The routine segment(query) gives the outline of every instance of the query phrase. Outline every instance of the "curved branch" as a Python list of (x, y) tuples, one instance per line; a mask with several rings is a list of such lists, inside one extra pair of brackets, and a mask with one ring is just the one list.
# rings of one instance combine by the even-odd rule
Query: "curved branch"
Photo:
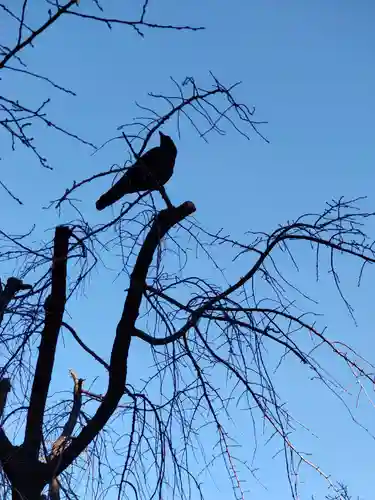
[[(61, 455), (62, 452), (66, 445), (67, 441), (71, 436), (78, 419), (81, 410), (82, 402), (82, 389), (83, 379), (77, 377), (74, 371), (70, 370), (70, 374), (74, 381), (73, 398), (73, 405), (67, 421), (58, 439), (53, 444), (51, 453), (48, 460), (50, 460)], [(60, 500), (60, 484), (57, 477), (54, 474), (49, 486), (50, 500)]]
[(126, 298), (121, 318), (117, 326), (111, 355), (108, 387), (101, 404), (92, 418), (62, 454), (51, 462), (50, 466), (57, 476), (70, 465), (92, 441), (104, 427), (116, 409), (119, 402), (125, 391), (127, 372), (127, 363), (131, 339), (134, 334), (135, 323), (139, 314), (139, 310), (145, 287), (147, 275), (155, 252), (161, 240), (171, 228), (196, 211), (193, 202), (186, 202), (178, 207), (163, 210), (157, 214), (138, 255), (130, 280), (130, 284)]
[(53, 458), (61, 454), (61, 451), (68, 438), (70, 438), (76, 425), (81, 408), (82, 402), (82, 389), (83, 379), (77, 377), (77, 376), (73, 370), (70, 370), (70, 374), (72, 378), (74, 383), (73, 394), (73, 405), (67, 421), (58, 439), (53, 443), (50, 458)]

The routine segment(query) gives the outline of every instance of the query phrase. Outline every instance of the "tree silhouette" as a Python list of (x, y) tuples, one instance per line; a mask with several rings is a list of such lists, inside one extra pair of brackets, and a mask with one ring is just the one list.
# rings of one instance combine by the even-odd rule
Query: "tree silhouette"
[[(318, 326), (314, 311), (306, 310), (303, 298), (307, 296), (281, 268), (286, 255), (296, 266), (295, 245), (303, 245), (315, 255), (317, 276), (328, 258), (330, 276), (351, 312), (340, 282), (339, 262), (358, 264), (360, 278), (375, 259), (374, 243), (366, 236), (365, 224), (374, 214), (359, 210), (361, 200), (335, 200), (320, 213), (304, 215), (270, 232), (247, 233), (242, 241), (220, 231), (211, 232), (201, 226), (193, 216), (196, 210), (193, 200), (176, 204), (161, 190), (167, 208), (160, 208), (148, 191), (116, 205), (117, 213), (108, 221), (94, 225), (76, 205), (76, 198), (86, 185), (124, 173), (122, 167), (101, 172), (59, 188), (61, 195), (50, 204), (49, 210), (76, 207), (77, 218), (55, 226), (52, 239), (36, 242), (33, 231), (19, 235), (0, 230), (1, 260), (15, 270), (0, 294), (1, 343), (0, 410), (0, 460), (2, 468), (1, 498), (40, 500), (48, 489), (49, 499), (78, 498), (85, 484), (85, 498), (103, 498), (114, 490), (118, 498), (204, 498), (204, 488), (192, 460), (199, 454), (199, 463), (208, 467), (221, 459), (233, 487), (234, 498), (244, 498), (243, 474), (255, 472), (238, 457), (230, 434), (232, 409), (237, 405), (246, 410), (255, 435), (259, 420), (283, 452), (292, 497), (297, 499), (299, 470), (304, 464), (325, 479), (334, 498), (349, 498), (346, 488), (337, 483), (294, 443), (292, 432), (298, 426), (284, 402), (267, 353), (271, 350), (278, 364), (296, 359), (302, 369), (338, 394), (336, 379), (325, 371), (332, 358), (349, 369), (363, 386), (373, 384), (373, 366), (346, 344), (331, 339), (323, 327)], [(175, 95), (150, 94), (151, 103), (141, 107), (148, 114), (134, 123), (121, 126), (117, 137), (129, 150), (133, 159), (144, 155), (150, 140), (166, 124), (188, 120), (202, 138), (231, 127), (247, 139), (253, 132), (263, 137), (253, 110), (235, 100), (236, 85), (225, 86), (212, 74), (212, 87), (203, 88), (190, 76), (181, 83), (174, 80)], [(34, 78), (48, 81), (57, 91), (72, 92), (22, 66), (22, 55), (42, 33), (71, 16), (109, 26), (119, 24), (141, 33), (148, 29), (197, 30), (193, 27), (161, 25), (148, 21), (148, 0), (143, 3), (138, 21), (105, 17), (105, 10), (97, 1), (86, 2), (71, 1), (62, 6), (45, 3), (46, 18), (37, 29), (28, 26), (26, 0), (17, 12), (11, 3), (1, 5), (4, 15), (18, 24), (18, 37), (13, 48), (2, 42), (0, 69), (24, 73)], [(93, 272), (106, 271), (107, 254), (116, 261), (123, 276), (128, 275), (127, 288), (118, 299), (120, 306), (115, 331), (105, 331), (111, 353), (108, 360), (90, 345), (90, 334), (75, 331), (75, 316), (69, 312)], [(96, 150), (91, 142), (46, 118), (47, 99), (37, 109), (0, 95), (2, 129), (13, 149), (25, 145), (45, 168), (50, 166), (30, 132), (38, 121)], [(70, 372), (72, 387), (66, 396), (52, 393), (52, 379), (59, 338), (64, 334), (75, 340), (77, 350), (94, 362), (105, 381), (105, 391), (96, 393), (86, 378), (85, 366), (75, 366)], [(214, 258), (216, 246), (226, 247), (227, 255), (242, 262), (241, 275), (228, 283), (213, 280), (222, 267)], [(192, 260), (189, 247), (201, 252), (212, 266), (206, 276), (193, 274), (188, 264)], [(128, 372), (135, 342), (140, 343), (153, 364), (150, 369), (136, 360), (137, 374)], [(216, 438), (208, 459), (200, 442), (208, 427)], [(22, 201), (3, 183), (12, 203)], [(106, 315), (106, 297), (102, 297), (101, 314)], [(324, 367), (318, 351), (327, 353)], [(216, 381), (227, 379), (225, 389)]]

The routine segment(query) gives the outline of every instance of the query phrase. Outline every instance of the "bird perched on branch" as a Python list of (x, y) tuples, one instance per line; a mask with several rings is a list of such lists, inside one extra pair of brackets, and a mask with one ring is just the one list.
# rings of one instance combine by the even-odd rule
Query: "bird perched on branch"
[(171, 137), (159, 132), (160, 136), (160, 146), (150, 149), (138, 159), (112, 187), (97, 200), (96, 205), (97, 210), (102, 210), (119, 200), (125, 195), (142, 191), (149, 191), (157, 190), (167, 182), (172, 176), (177, 153), (177, 149)]

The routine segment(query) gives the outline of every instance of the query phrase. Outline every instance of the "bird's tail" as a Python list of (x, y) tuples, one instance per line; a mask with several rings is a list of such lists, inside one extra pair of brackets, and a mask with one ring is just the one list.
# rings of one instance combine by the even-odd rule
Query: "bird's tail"
[(96, 209), (99, 211), (101, 211), (109, 206), (113, 203), (114, 203), (113, 197), (111, 191), (112, 190), (109, 190), (101, 196), (100, 197), (96, 202)]
[(116, 183), (96, 201), (96, 208), (100, 211), (113, 204), (119, 200), (125, 195), (134, 192), (134, 189), (132, 189), (127, 178), (123, 177)]
[(106, 208), (108, 205), (105, 200), (105, 195), (102, 195), (96, 202), (96, 208), (99, 212), (100, 211)]

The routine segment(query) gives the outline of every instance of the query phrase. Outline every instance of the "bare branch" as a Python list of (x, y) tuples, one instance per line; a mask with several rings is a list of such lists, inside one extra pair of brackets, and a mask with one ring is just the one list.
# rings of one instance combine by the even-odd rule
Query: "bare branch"
[[(83, 379), (78, 378), (74, 371), (69, 370), (74, 382), (73, 397), (73, 405), (68, 419), (64, 427), (60, 436), (53, 444), (51, 453), (49, 457), (49, 460), (59, 457), (67, 445), (68, 441), (71, 437), (77, 422), (81, 410), (82, 400), (82, 389)], [(57, 477), (54, 475), (50, 483), (49, 491), (51, 500), (60, 500), (60, 485)]]
[(109, 365), (99, 356), (83, 342), (76, 332), (73, 327), (67, 323), (63, 321), (62, 324), (72, 335), (79, 345), (98, 362), (108, 370), (109, 370)]
[(53, 443), (52, 450), (49, 458), (50, 460), (60, 455), (65, 447), (66, 446), (66, 442), (72, 435), (79, 416), (81, 410), (82, 400), (82, 389), (83, 379), (77, 377), (77, 376), (73, 370), (70, 370), (70, 374), (72, 378), (74, 383), (73, 394), (73, 403), (69, 418), (66, 423), (59, 438)]
[(65, 306), (66, 294), (67, 263), (69, 239), (71, 235), (71, 230), (65, 226), (58, 226), (55, 231), (54, 248), (52, 264), (52, 279), (51, 294), (46, 305), (45, 325), (41, 337), (41, 341), (39, 351), (31, 393), (25, 433), (24, 447), (27, 449), (30, 456), (37, 460), (42, 439), (42, 426), (45, 406), (53, 368), (56, 348), (58, 337), (62, 322)]
[(18, 42), (12, 50), (8, 52), (4, 58), (0, 62), (0, 69), (2, 69), (10, 59), (27, 46), (32, 44), (33, 40), (42, 33), (56, 21), (62, 14), (66, 13), (71, 6), (77, 4), (77, 0), (70, 0), (66, 4), (58, 9), (56, 13), (47, 20), (44, 24), (34, 31), (25, 40), (21, 42), (19, 37)]
[(144, 27), (154, 29), (166, 29), (180, 31), (200, 31), (206, 29), (203, 27), (195, 27), (187, 25), (179, 25), (163, 24), (146, 22), (144, 19), (144, 11), (139, 20), (132, 21), (116, 18), (103, 17), (94, 15), (86, 14), (79, 12), (74, 12), (70, 11), (68, 13), (74, 16), (84, 19), (100, 22), (106, 25), (112, 30), (112, 25), (124, 25), (132, 27), (140, 36), (144, 36), (140, 28)]
[(130, 281), (130, 285), (125, 302), (122, 315), (117, 327), (111, 355), (108, 388), (101, 404), (93, 417), (58, 459), (52, 460), (51, 465), (58, 475), (70, 465), (99, 433), (103, 428), (115, 410), (125, 390), (127, 370), (127, 361), (131, 339), (138, 314), (144, 290), (148, 270), (153, 258), (154, 253), (161, 240), (171, 228), (195, 211), (194, 203), (186, 202), (178, 207), (161, 211), (156, 217), (138, 255)]
[(3, 378), (1, 379), (0, 380), (0, 425), (2, 424), (3, 416), (6, 405), (7, 397), (11, 389), (11, 385), (10, 380), (9, 378)]

